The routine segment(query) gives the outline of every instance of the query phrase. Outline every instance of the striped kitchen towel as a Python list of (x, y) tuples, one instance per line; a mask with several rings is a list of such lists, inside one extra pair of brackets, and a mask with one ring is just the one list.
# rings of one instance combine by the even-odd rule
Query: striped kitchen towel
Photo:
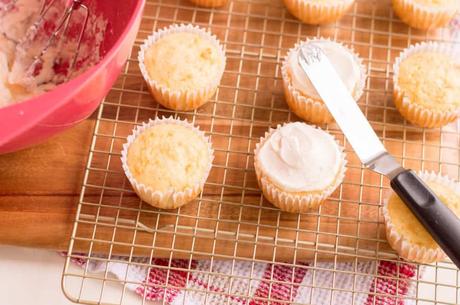
[[(334, 263), (330, 262), (319, 262), (315, 265), (305, 264), (294, 266), (278, 263), (266, 263), (241, 261), (152, 259), (152, 267), (143, 266), (149, 262), (146, 258), (137, 258), (128, 263), (123, 262), (126, 258), (118, 257), (109, 263), (99, 260), (89, 260), (88, 264), (82, 260), (74, 261), (90, 272), (109, 272), (121, 280), (128, 280), (127, 288), (134, 291), (147, 300), (162, 301), (172, 305), (218, 305), (222, 304), (241, 305), (274, 305), (289, 304), (340, 305), (348, 304), (365, 305), (414, 305), (415, 285), (418, 277), (416, 265), (403, 262), (379, 261)], [(140, 265), (132, 264), (134, 262), (141, 263)]]

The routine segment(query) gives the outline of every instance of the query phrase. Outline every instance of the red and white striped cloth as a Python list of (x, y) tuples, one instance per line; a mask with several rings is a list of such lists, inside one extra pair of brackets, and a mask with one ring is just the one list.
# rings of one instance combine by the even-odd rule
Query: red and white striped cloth
[[(376, 261), (349, 263), (318, 262), (315, 267), (308, 264), (295, 267), (284, 264), (256, 263), (241, 261), (181, 260), (153, 259), (151, 268), (120, 262), (125, 258), (117, 257), (117, 262), (89, 261), (89, 265), (84, 261), (75, 261), (83, 267), (88, 268), (88, 272), (105, 272), (106, 269), (118, 278), (135, 284), (127, 284), (129, 288), (148, 300), (165, 302), (172, 305), (218, 305), (222, 304), (241, 305), (279, 305), (288, 303), (321, 305), (325, 304), (388, 305), (410, 305), (416, 303), (410, 298), (415, 298), (415, 284), (418, 276), (416, 265), (402, 262)], [(148, 263), (146, 258), (137, 258), (133, 262)]]

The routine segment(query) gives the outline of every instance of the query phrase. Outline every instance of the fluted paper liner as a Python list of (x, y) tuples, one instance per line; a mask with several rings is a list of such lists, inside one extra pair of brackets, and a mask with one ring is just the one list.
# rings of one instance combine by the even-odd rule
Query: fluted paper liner
[[(446, 256), (445, 254), (439, 246), (435, 248), (427, 248), (410, 242), (404, 235), (397, 231), (397, 230), (393, 224), (388, 209), (388, 203), (389, 197), (385, 201), (382, 209), (385, 222), (386, 237), (390, 245), (399, 255), (401, 257), (409, 261), (421, 263), (432, 263), (442, 261)], [(420, 172), (419, 176), (423, 181), (428, 182), (432, 181), (447, 187), (452, 191), (460, 194), (460, 185), (448, 177), (432, 172)]]
[[(186, 111), (195, 109), (206, 103), (214, 94), (219, 84), (225, 69), (226, 58), (224, 49), (216, 37), (206, 30), (190, 24), (174, 24), (150, 35), (144, 42), (139, 51), (138, 58), (140, 69), (143, 76), (149, 87), (151, 93), (158, 103), (169, 109)], [(198, 88), (191, 90), (173, 90), (162, 84), (150, 78), (144, 63), (145, 57), (145, 52), (156, 42), (161, 38), (167, 35), (181, 32), (187, 32), (197, 34), (211, 42), (218, 51), (222, 59), (222, 64), (217, 78), (210, 80), (210, 82), (206, 87)]]
[(288, 71), (288, 59), (291, 53), (295, 51), (302, 45), (317, 41), (326, 41), (334, 43), (342, 47), (351, 54), (357, 65), (359, 65), (361, 73), (361, 78), (353, 96), (356, 101), (362, 96), (366, 82), (367, 76), (366, 69), (362, 62), (362, 59), (350, 48), (341, 43), (320, 37), (320, 38), (307, 39), (298, 43), (292, 48), (288, 52), (284, 60), (281, 68), (285, 98), (289, 107), (296, 115), (304, 120), (314, 124), (321, 124), (333, 122), (334, 120), (327, 107), (322, 100), (306, 96), (292, 85), (291, 78)]
[(402, 62), (409, 57), (414, 54), (422, 52), (436, 52), (448, 55), (455, 59), (460, 55), (460, 53), (456, 55), (456, 52), (452, 46), (435, 42), (423, 42), (411, 46), (402, 51), (393, 66), (393, 76), (394, 90), (393, 95), (395, 106), (404, 118), (405, 118), (410, 122), (420, 127), (430, 128), (441, 127), (456, 120), (460, 115), (460, 109), (453, 109), (450, 111), (428, 108), (414, 102), (407, 97), (399, 86), (399, 67)]
[(324, 24), (331, 23), (336, 21), (340, 18), (350, 9), (354, 2), (354, 0), (337, 1), (333, 3), (327, 3), (315, 1), (307, 0), (284, 0), (285, 5), (289, 12), (297, 18), (303, 22), (309, 24)]
[[(148, 122), (136, 127), (131, 135), (127, 139), (127, 143), (123, 144), (123, 149), (121, 155), (122, 166), (124, 171), (134, 190), (142, 200), (156, 207), (166, 209), (172, 209), (177, 208), (193, 200), (200, 194), (209, 175), (214, 157), (214, 151), (210, 140), (205, 134), (196, 127), (185, 120), (183, 121), (171, 117), (158, 119), (153, 120), (151, 118)], [(129, 147), (139, 135), (148, 129), (160, 124), (179, 125), (191, 129), (203, 139), (208, 145), (208, 152), (210, 157), (208, 166), (206, 170), (203, 174), (202, 179), (193, 186), (182, 191), (169, 190), (165, 192), (161, 192), (143, 184), (138, 182), (132, 175), (127, 162), (127, 156)]]
[(286, 123), (282, 125), (278, 125), (276, 129), (270, 128), (268, 132), (266, 132), (264, 137), (261, 137), (260, 141), (256, 146), (255, 151), (254, 164), (258, 183), (266, 199), (274, 205), (284, 211), (294, 213), (304, 213), (318, 208), (322, 202), (329, 197), (342, 182), (346, 171), (346, 156), (343, 149), (333, 136), (323, 130), (328, 136), (332, 137), (339, 147), (341, 154), (342, 162), (333, 184), (329, 185), (326, 189), (310, 193), (306, 192), (289, 192), (282, 189), (270, 181), (269, 177), (264, 174), (262, 169), (259, 164), (258, 155), (265, 142), (278, 130), (289, 123)]
[(404, 22), (410, 26), (422, 30), (426, 30), (446, 26), (453, 19), (460, 6), (458, 3), (456, 9), (451, 6), (441, 5), (436, 7), (432, 6), (424, 5), (413, 0), (392, 0), (392, 6), (397, 16)]
[(204, 7), (221, 7), (227, 4), (228, 0), (188, 0), (191, 2), (197, 5)]

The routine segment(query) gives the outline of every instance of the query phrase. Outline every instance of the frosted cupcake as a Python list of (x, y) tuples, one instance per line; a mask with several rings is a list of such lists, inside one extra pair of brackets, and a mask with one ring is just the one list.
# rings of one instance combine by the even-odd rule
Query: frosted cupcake
[(308, 24), (325, 24), (334, 22), (341, 18), (351, 7), (355, 0), (284, 0), (285, 5), (289, 12), (300, 20)]
[(415, 28), (424, 30), (446, 26), (453, 18), (460, 8), (460, 1), (456, 0), (392, 0), (393, 8), (397, 16), (408, 25)]
[(215, 36), (200, 28), (190, 25), (173, 25), (149, 36), (140, 49), (138, 58), (141, 72), (157, 102), (167, 108), (175, 110), (193, 110), (207, 102), (214, 94), (221, 80), (225, 67), (226, 57), (222, 47)]
[(403, 51), (396, 60), (393, 68), (394, 72), (394, 103), (401, 114), (410, 122), (421, 127), (431, 128), (443, 126), (456, 120), (460, 114), (460, 53), (456, 52), (452, 46), (432, 42), (428, 42), (412, 46)]
[[(385, 222), (387, 240), (392, 248), (403, 258), (407, 260), (422, 263), (431, 263), (439, 261), (445, 258), (445, 254), (409, 209), (393, 191), (389, 198), (384, 204), (383, 211)], [(460, 217), (460, 185), (447, 177), (433, 173), (423, 172), (419, 176), (433, 191), (443, 203), (447, 205), (456, 215)]]
[(134, 189), (141, 199), (155, 207), (166, 209), (171, 209), (179, 207), (196, 198), (202, 190), (211, 168), (213, 159), (213, 150), (209, 139), (197, 128), (188, 122), (169, 118), (151, 120), (137, 127), (129, 137), (123, 147), (122, 154), (122, 165), (127, 177)]
[(294, 48), (290, 49), (282, 65), (282, 76), (286, 101), (292, 111), (298, 116), (304, 120), (316, 124), (320, 124), (332, 122), (333, 118), (329, 111), (311, 82), (299, 64), (298, 58), (300, 47), (310, 43), (320, 47), (324, 52), (333, 65), (340, 77), (351, 94), (356, 101), (361, 97), (365, 85), (366, 77), (366, 71), (360, 58), (351, 50), (347, 48), (342, 44), (325, 39), (320, 38), (318, 39), (311, 39), (298, 43)]
[(228, 0), (188, 0), (191, 2), (197, 5), (204, 7), (221, 7), (227, 4)]
[(305, 212), (317, 208), (342, 182), (345, 172), (346, 162), (342, 147), (338, 145), (333, 136), (318, 128), (299, 122), (282, 125), (268, 131), (256, 146), (255, 153), (255, 169), (259, 185), (265, 197), (274, 205), (287, 212)]

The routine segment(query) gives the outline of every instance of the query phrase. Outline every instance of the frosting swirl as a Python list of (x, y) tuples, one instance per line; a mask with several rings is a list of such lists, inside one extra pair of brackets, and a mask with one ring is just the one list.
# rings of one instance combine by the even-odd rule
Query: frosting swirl
[[(359, 86), (361, 75), (360, 67), (350, 51), (338, 43), (326, 40), (316, 40), (314, 41), (305, 42), (302, 44), (313, 44), (321, 48), (335, 68), (338, 74), (351, 94), (354, 95)], [(298, 60), (299, 48), (294, 48), (289, 54), (287, 60), (287, 70), (291, 78), (291, 85), (303, 94), (312, 98), (321, 99), (313, 85), (305, 73), (300, 66)]]
[(287, 124), (277, 129), (264, 143), (260, 149), (258, 156), (260, 166), (265, 175), (269, 178), (271, 182), (287, 191), (294, 192), (322, 191), (334, 183), (341, 166), (341, 150), (331, 135), (319, 129), (300, 122), (296, 122)]

